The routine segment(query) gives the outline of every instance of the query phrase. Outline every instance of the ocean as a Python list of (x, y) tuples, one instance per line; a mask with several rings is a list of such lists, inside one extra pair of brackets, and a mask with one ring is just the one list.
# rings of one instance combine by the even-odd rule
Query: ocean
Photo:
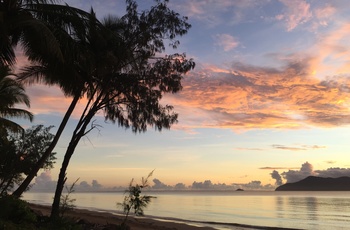
[[(323, 230), (350, 229), (350, 192), (303, 192), (245, 191), (241, 192), (235, 191), (218, 191), (214, 192), (202, 191), (190, 191), (168, 192), (147, 192), (147, 194), (157, 197), (149, 205), (145, 210), (145, 216), (151, 218), (189, 223), (198, 226), (211, 226), (217, 229), (233, 229), (235, 225), (239, 224), (253, 226), (261, 226), (283, 228), (308, 229)], [(73, 193), (71, 197), (76, 199), (75, 204), (78, 208), (115, 213), (120, 214), (122, 209), (116, 204), (123, 201), (124, 192), (98, 192), (94, 193)], [(53, 193), (34, 193), (28, 192), (24, 194), (23, 199), (33, 203), (51, 205), (53, 197)]]

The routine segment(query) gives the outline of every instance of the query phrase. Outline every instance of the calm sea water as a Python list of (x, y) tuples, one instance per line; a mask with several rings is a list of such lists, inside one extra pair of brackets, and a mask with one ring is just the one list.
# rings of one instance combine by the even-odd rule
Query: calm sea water
[[(321, 230), (350, 229), (350, 192), (252, 192), (246, 191), (242, 192), (153, 192), (148, 194), (156, 197), (145, 210), (146, 217), (157, 217), (167, 219), (199, 221), (192, 224), (209, 226), (205, 222), (215, 222), (219, 224), (214, 226), (218, 229), (229, 229), (234, 227), (227, 225), (220, 225), (220, 223), (231, 224), (244, 224), (256, 226), (264, 226), (284, 228), (310, 229)], [(122, 192), (110, 193), (104, 193), (74, 193), (72, 198), (76, 198), (75, 206), (86, 209), (107, 211), (114, 213), (120, 213), (120, 208), (115, 203), (123, 201), (124, 194)], [(26, 193), (23, 198), (28, 201), (41, 204), (51, 204), (53, 195), (52, 193)]]

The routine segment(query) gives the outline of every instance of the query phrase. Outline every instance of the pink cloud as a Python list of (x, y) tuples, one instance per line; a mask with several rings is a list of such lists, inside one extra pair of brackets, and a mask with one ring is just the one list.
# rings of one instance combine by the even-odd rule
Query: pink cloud
[(350, 72), (350, 58), (348, 54), (350, 50), (348, 42), (350, 38), (350, 23), (348, 23), (336, 28), (328, 33), (321, 36), (314, 46), (310, 48), (310, 52), (312, 52), (314, 57), (310, 62), (310, 67), (318, 76), (342, 75), (346, 74)]
[[(64, 115), (68, 108), (72, 100), (72, 97), (65, 97), (61, 90), (56, 86), (49, 86), (37, 84), (36, 85), (26, 86), (26, 93), (30, 96), (31, 105), (29, 111), (35, 114), (49, 114)], [(85, 105), (87, 99), (82, 98), (76, 107), (73, 113), (74, 118), (80, 117)]]
[(286, 0), (280, 0), (281, 3), (286, 7), (286, 11), (284, 15), (279, 15), (278, 18), (279, 20), (284, 19), (286, 23), (287, 31), (291, 31), (297, 27), (299, 25), (304, 23), (308, 21), (312, 18), (312, 13), (310, 9), (310, 4), (309, 4), (304, 0), (292, 0), (294, 1)]
[(321, 8), (319, 8), (314, 11), (315, 13), (316, 18), (321, 20), (323, 19), (327, 19), (334, 15), (336, 12), (336, 8), (330, 5), (327, 5)]
[(238, 40), (234, 37), (228, 34), (219, 34), (215, 36), (215, 40), (216, 40), (215, 44), (223, 48), (226, 52), (231, 50), (237, 47), (239, 44)]

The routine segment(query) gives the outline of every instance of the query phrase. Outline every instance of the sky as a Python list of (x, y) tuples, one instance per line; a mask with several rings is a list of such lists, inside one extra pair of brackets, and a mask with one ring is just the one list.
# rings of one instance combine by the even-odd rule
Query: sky
[[(95, 117), (101, 128), (92, 132), (82, 140), (71, 160), (67, 175), (69, 183), (79, 179), (90, 186), (127, 186), (132, 178), (139, 179), (155, 169), (153, 176), (159, 184), (174, 186), (180, 182), (189, 187), (207, 181), (215, 185), (223, 184), (227, 185), (236, 184), (246, 185), (257, 184), (262, 187), (269, 184), (273, 186), (303, 178), (309, 175), (330, 176), (350, 175), (350, 141), (350, 6), (346, 0), (171, 0), (168, 7), (187, 17), (192, 27), (180, 40), (180, 45), (177, 50), (167, 49), (166, 53), (185, 52), (188, 58), (193, 58), (196, 63), (196, 68), (183, 78), (183, 90), (179, 93), (165, 96), (162, 103), (173, 105), (179, 116), (179, 122), (170, 129), (157, 132), (150, 128), (146, 133), (136, 134), (112, 124), (106, 123), (101, 115)], [(53, 125), (58, 126), (72, 98), (65, 98), (58, 88), (38, 85), (25, 88), (31, 99), (30, 111), (36, 115), (33, 124)], [(125, 2), (121, 0), (68, 0), (69, 5), (87, 10), (93, 7), (99, 19), (109, 14), (121, 16), (125, 13)], [(56, 181), (63, 156), (81, 107), (75, 113), (56, 148), (58, 160), (52, 172), (43, 172), (36, 180)], [(139, 0), (139, 9), (147, 9), (155, 2), (150, 0)], [(23, 121), (24, 126), (33, 125)]]

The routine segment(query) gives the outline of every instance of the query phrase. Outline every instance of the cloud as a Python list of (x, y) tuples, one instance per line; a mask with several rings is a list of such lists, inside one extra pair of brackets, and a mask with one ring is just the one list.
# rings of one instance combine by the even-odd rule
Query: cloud
[(312, 13), (310, 9), (310, 4), (303, 0), (292, 0), (294, 1), (286, 0), (280, 0), (280, 1), (285, 7), (285, 12), (282, 16), (282, 14), (275, 16), (279, 20), (284, 20), (286, 24), (287, 30), (287, 31), (291, 31), (295, 29), (298, 25), (308, 22), (312, 17)]
[(262, 167), (258, 169), (267, 170), (273, 170), (282, 169), (286, 169), (290, 170), (291, 169), (300, 169), (297, 167)]
[(234, 49), (235, 48), (239, 45), (238, 39), (228, 34), (219, 34), (214, 37), (215, 41), (216, 39), (215, 44), (223, 48), (224, 51), (227, 52)]
[[(30, 97), (31, 104), (30, 111), (36, 115), (38, 114), (61, 115), (65, 114), (68, 108), (72, 101), (72, 97), (66, 97), (63, 93), (58, 86), (49, 86), (40, 84), (31, 85), (26, 87), (26, 92)], [(87, 98), (81, 98), (74, 110), (72, 116), (76, 118), (80, 117), (80, 116), (84, 110), (84, 107), (87, 102)]]
[(317, 170), (315, 171), (319, 177), (330, 177), (334, 178), (346, 176), (350, 177), (350, 168), (329, 168), (325, 170)]
[[(301, 145), (289, 146), (277, 144), (273, 144), (275, 145), (271, 145), (272, 149), (288, 150), (293, 151), (297, 151), (314, 150), (319, 149), (326, 148), (326, 146), (314, 145)], [(263, 151), (268, 149), (270, 148), (249, 148), (237, 147), (236, 150), (251, 151)]]
[[(184, 90), (177, 95), (166, 95), (163, 100), (175, 106), (175, 111), (179, 113), (179, 123), (174, 128), (192, 131), (197, 127), (206, 128), (214, 127), (241, 130), (266, 128), (275, 129), (302, 129), (314, 126), (321, 127), (335, 127), (349, 125), (350, 121), (349, 101), (350, 97), (350, 80), (349, 75), (350, 69), (349, 48), (347, 42), (350, 38), (350, 23), (341, 26), (325, 35), (318, 35), (319, 40), (306, 53), (276, 54), (273, 60), (279, 67), (256, 66), (242, 62), (235, 62), (227, 67), (197, 64), (195, 71), (188, 74), (183, 81)], [(63, 114), (69, 106), (70, 98), (64, 98), (58, 87), (34, 86), (27, 88), (32, 101), (31, 112), (46, 114)], [(206, 15), (209, 9), (217, 12), (221, 9), (251, 9), (255, 1), (208, 1), (190, 1), (179, 7), (186, 7), (193, 3), (193, 15)], [(221, 34), (215, 37), (220, 45), (224, 50), (233, 49), (235, 45), (239, 44), (236, 38), (227, 34)], [(331, 18), (335, 13), (334, 7), (329, 4), (324, 6), (316, 8), (314, 14), (316, 18)], [(285, 6), (292, 9), (307, 8), (305, 1), (285, 1)], [(285, 10), (290, 13), (281, 15), (280, 21), (294, 10)], [(75, 112), (75, 116), (79, 115), (83, 108), (79, 107)], [(307, 11), (301, 11), (302, 16)], [(263, 4), (267, 4), (265, 0)]]
[(291, 183), (299, 181), (309, 176), (315, 176), (318, 174), (313, 171), (313, 167), (310, 163), (306, 162), (301, 166), (301, 167), (299, 171), (294, 170), (290, 170), (281, 174), (286, 180), (286, 183)]
[(286, 183), (293, 183), (301, 180), (307, 178), (305, 177), (311, 176), (326, 177), (324, 178), (330, 177), (335, 178), (345, 176), (350, 176), (350, 168), (329, 168), (325, 170), (314, 170), (313, 166), (311, 163), (305, 162), (301, 167), (299, 170), (290, 170), (280, 173), (275, 170), (270, 174), (272, 178), (276, 180), (276, 183), (281, 182), (279, 179), (279, 175), (283, 177), (286, 181)]
[(172, 186), (169, 186), (165, 184), (158, 179), (154, 178), (156, 179), (153, 179), (154, 186), (153, 184), (152, 189), (167, 189), (171, 187)]
[(302, 145), (298, 147), (292, 146), (279, 145), (275, 144), (277, 145), (272, 145), (273, 148), (277, 149), (286, 150), (297, 151), (301, 151), (316, 149), (326, 148), (325, 146), (311, 145), (312, 146), (308, 145)]
[(331, 21), (332, 23), (333, 15), (335, 15), (337, 11), (337, 10), (335, 7), (329, 4), (326, 5), (321, 7), (320, 7), (314, 10), (315, 20), (313, 23), (312, 28), (310, 28), (314, 31), (318, 31), (316, 30), (320, 27), (326, 27), (328, 26)]
[(333, 6), (329, 4), (326, 4), (328, 5), (315, 9), (315, 14), (316, 18), (321, 19), (319, 20), (326, 19), (327, 19), (334, 15), (336, 12), (336, 8)]
[(178, 0), (175, 4), (171, 5), (172, 8), (176, 9), (186, 15), (190, 18), (200, 21), (205, 25), (212, 28), (221, 24), (235, 24), (244, 21), (250, 21), (255, 16), (259, 17), (259, 9), (263, 6), (269, 3), (269, 0), (258, 0), (260, 1), (252, 0), (235, 1), (229, 0), (220, 0), (222, 1), (208, 0), (204, 1), (202, 0), (182, 1)]
[(175, 190), (181, 190), (186, 189), (186, 185), (183, 183), (177, 183), (174, 187)]
[(276, 149), (289, 150), (293, 151), (308, 150), (305, 148), (298, 147), (294, 147), (279, 145), (272, 145), (272, 147)]
[[(32, 186), (30, 190), (30, 191), (39, 192), (54, 192), (56, 188), (57, 182), (58, 181), (52, 180), (52, 179), (50, 171), (45, 171), (35, 178), (35, 182)], [(103, 186), (96, 180), (92, 180), (92, 183), (90, 184), (86, 181), (77, 182), (74, 186), (74, 190), (78, 192), (87, 192), (104, 190), (108, 190), (110, 189)], [(68, 183), (66, 185), (68, 188), (72, 185)], [(66, 192), (65, 188), (62, 192)]]
[(279, 171), (274, 170), (271, 174), (271, 177), (276, 180), (275, 185), (278, 186), (282, 185), (283, 183), (281, 175), (277, 172)]
[(257, 151), (262, 151), (265, 149), (261, 148), (234, 148), (237, 150), (242, 150)]
[[(290, 129), (297, 129), (315, 126), (322, 127), (332, 127), (350, 125), (349, 101), (350, 97), (350, 76), (337, 76), (324, 79), (312, 75), (313, 57), (294, 55), (280, 61), (285, 64), (279, 68), (262, 67), (233, 62), (231, 68), (224, 69), (213, 66), (201, 66), (184, 79), (184, 90), (177, 95), (167, 95), (167, 101), (173, 104), (180, 113), (183, 125), (195, 127), (215, 127), (241, 129), (263, 128)], [(196, 114), (195, 120), (193, 114)]]
[(219, 183), (216, 184), (211, 182), (211, 180), (206, 180), (203, 182), (198, 182), (194, 181), (190, 187), (191, 189), (198, 190), (235, 190), (239, 189), (250, 190), (269, 190), (273, 189), (273, 186), (269, 184), (265, 185), (264, 185), (259, 181), (255, 180), (248, 183), (242, 184), (244, 183), (233, 183), (230, 185), (226, 185), (224, 182), (223, 184)]
[(344, 23), (339, 26), (334, 26), (334, 29), (333, 29), (327, 33), (320, 35), (318, 40), (315, 43), (313, 47), (311, 47), (309, 52), (313, 54), (313, 58), (309, 61), (310, 65), (310, 70), (314, 72), (315, 75), (326, 76), (348, 76), (350, 69), (349, 61), (350, 61), (348, 53), (350, 49), (348, 42), (350, 38), (350, 23)]
[[(249, 190), (271, 190), (275, 188), (270, 184), (263, 185), (260, 181), (255, 180), (248, 183), (234, 183), (230, 184), (220, 183), (212, 183), (211, 180), (205, 180), (202, 182), (198, 182), (194, 181), (191, 185), (187, 186), (186, 184), (180, 182), (173, 185), (169, 185), (156, 178), (152, 180), (154, 184), (150, 184), (150, 189), (155, 190), (214, 190), (235, 190), (239, 188)], [(35, 184), (31, 187), (31, 191), (38, 192), (54, 192), (56, 188), (57, 181), (52, 180), (51, 176), (50, 171), (45, 171), (40, 174), (35, 180)], [(75, 184), (74, 189), (77, 192), (85, 192), (108, 191), (125, 191), (128, 187), (106, 187), (101, 184), (96, 180), (92, 180), (91, 183), (84, 180)], [(67, 182), (67, 187), (69, 187), (73, 184)]]
[(51, 192), (55, 191), (56, 186), (57, 182), (52, 180), (50, 171), (45, 171), (35, 178), (35, 182), (32, 186), (30, 190), (32, 191), (47, 192)]
[[(307, 62), (302, 65), (302, 61), (291, 63), (281, 70), (270, 68), (252, 66), (241, 63), (234, 63), (231, 69), (221, 69), (214, 66), (209, 66), (192, 73), (191, 76), (186, 77), (184, 83), (184, 90), (177, 96), (166, 96), (172, 99), (171, 103), (175, 101), (176, 110), (182, 115), (191, 111), (191, 114), (196, 114), (195, 120), (192, 115), (186, 118), (186, 122), (193, 122), (199, 125), (197, 121), (209, 119), (204, 126), (245, 126), (252, 127), (256, 126), (261, 127), (267, 122), (272, 123), (275, 127), (285, 126), (292, 127), (299, 126), (289, 119), (292, 118), (298, 118), (302, 121), (304, 117), (299, 115), (301, 112), (290, 109), (280, 108), (284, 99), (289, 100), (297, 97), (299, 92), (307, 90), (307, 87), (315, 88), (313, 81), (296, 74), (304, 74), (302, 71), (307, 71)], [(64, 113), (69, 104), (70, 99), (63, 99), (62, 95), (54, 94), (49, 97), (42, 95), (50, 95), (46, 90), (56, 91), (43, 87), (42, 94), (38, 88), (33, 88), (32, 107), (32, 111), (39, 113), (52, 113), (52, 111)], [(63, 103), (52, 103), (59, 99)], [(279, 106), (272, 110), (270, 108), (274, 105)], [(297, 104), (294, 109), (301, 110)], [(280, 124), (276, 124), (276, 120), (280, 120)], [(306, 100), (300, 96), (299, 100)], [(79, 107), (75, 114), (79, 114)], [(218, 124), (211, 122), (218, 120)], [(306, 82), (302, 85), (303, 78)], [(293, 94), (291, 99), (289, 94)], [(284, 105), (288, 106), (289, 102)]]

